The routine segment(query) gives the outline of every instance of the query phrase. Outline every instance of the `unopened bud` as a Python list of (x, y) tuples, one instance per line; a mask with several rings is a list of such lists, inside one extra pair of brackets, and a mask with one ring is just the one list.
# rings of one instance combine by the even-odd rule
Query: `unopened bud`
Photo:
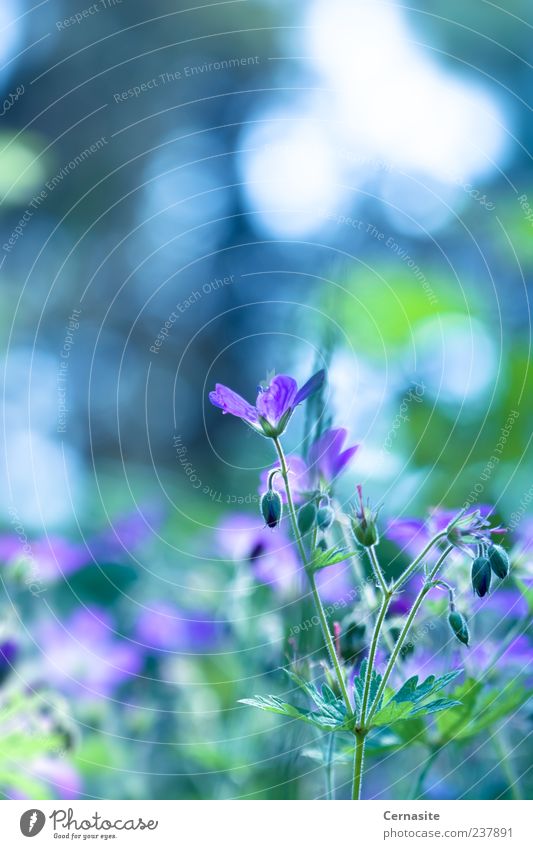
[(330, 505), (325, 505), (318, 510), (317, 515), (317, 524), (321, 530), (325, 530), (329, 528), (332, 524), (334, 520), (334, 512)]
[(357, 488), (359, 499), (359, 506), (355, 508), (351, 520), (351, 527), (355, 538), (359, 544), (365, 547), (371, 547), (378, 544), (379, 540), (379, 535), (376, 522), (377, 522), (378, 511), (372, 510), (367, 502), (366, 506), (363, 501), (362, 490), (360, 484)]
[(317, 546), (321, 551), (326, 551), (328, 547), (326, 539), (322, 537), (318, 540), (317, 545)]
[(509, 556), (503, 547), (499, 545), (492, 545), (488, 551), (488, 559), (493, 572), (498, 578), (503, 579), (508, 575), (510, 567)]
[(316, 519), (317, 513), (315, 505), (311, 502), (309, 502), (301, 507), (298, 513), (298, 528), (301, 535), (305, 535), (313, 526)]
[(468, 627), (464, 616), (459, 612), (453, 609), (449, 614), (448, 621), (452, 631), (459, 641), (468, 647), (470, 637)]
[(260, 506), (263, 517), (268, 527), (275, 528), (279, 523), (281, 519), (283, 506), (280, 494), (274, 489), (269, 489), (261, 498)]
[(479, 556), (473, 561), (472, 568), (472, 584), (474, 592), (480, 597), (484, 596), (489, 592), (491, 580), (491, 565), (488, 559), (483, 556)]

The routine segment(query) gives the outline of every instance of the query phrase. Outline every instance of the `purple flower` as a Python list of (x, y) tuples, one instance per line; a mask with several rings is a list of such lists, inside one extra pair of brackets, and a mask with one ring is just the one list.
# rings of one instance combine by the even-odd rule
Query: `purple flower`
[(255, 407), (248, 402), (233, 390), (221, 384), (216, 384), (215, 390), (209, 393), (209, 399), (214, 406), (221, 408), (224, 414), (230, 414), (240, 418), (261, 434), (270, 437), (279, 436), (284, 430), (290, 418), (295, 407), (320, 388), (324, 380), (325, 373), (322, 369), (314, 375), (299, 390), (296, 382), (292, 377), (285, 375), (279, 375), (273, 378), (268, 387), (259, 389)]
[[(343, 428), (326, 430), (319, 439), (314, 442), (310, 449), (308, 464), (298, 455), (289, 455), (287, 459), (292, 495), (296, 503), (301, 503), (321, 482), (326, 485), (331, 485), (334, 481), (344, 470), (357, 452), (359, 445), (343, 448), (347, 437), (347, 430)], [(261, 492), (266, 491), (269, 475), (278, 466), (275, 465), (261, 473)], [(284, 487), (280, 487), (282, 498), (286, 500)]]
[(142, 661), (139, 649), (116, 634), (111, 617), (103, 610), (95, 607), (78, 609), (67, 620), (49, 619), (36, 632), (36, 642), (39, 652), (38, 666), (40, 675), (50, 684), (59, 690), (77, 698), (93, 699), (109, 697), (119, 685), (140, 671)]
[(18, 644), (11, 638), (7, 638), (0, 641), (0, 683), (2, 683), (11, 670), (18, 654)]
[(143, 608), (136, 625), (136, 636), (145, 648), (177, 653), (183, 651), (194, 653), (201, 653), (215, 646), (221, 637), (221, 623), (214, 621), (207, 613), (184, 611), (165, 601), (160, 601)]
[(353, 603), (353, 591), (354, 587), (353, 574), (349, 563), (345, 561), (318, 571), (315, 576), (318, 589), (321, 597), (326, 604), (340, 604), (341, 608), (337, 615), (342, 616), (344, 612), (350, 608)]
[(117, 561), (123, 560), (131, 552), (139, 548), (153, 533), (153, 526), (161, 523), (162, 515), (160, 510), (154, 508), (144, 513), (131, 513), (121, 517), (107, 528), (80, 542), (76, 542), (56, 535), (46, 536), (31, 541), (12, 533), (0, 535), (0, 561), (11, 562), (20, 559), (30, 561), (31, 570), (39, 582), (46, 582), (69, 576), (91, 563)]
[(309, 469), (311, 473), (316, 472), (317, 476), (328, 484), (334, 481), (344, 470), (358, 450), (359, 445), (344, 448), (348, 433), (345, 428), (327, 429), (318, 440), (312, 444), (309, 454)]
[(290, 540), (279, 527), (274, 533), (249, 514), (235, 514), (224, 520), (217, 533), (217, 550), (228, 558), (237, 562), (244, 561), (251, 569), (255, 577), (259, 582), (269, 585), (284, 594), (293, 592), (297, 584), (297, 577), (300, 567)]
[[(452, 534), (466, 542), (471, 540), (479, 541), (481, 537), (485, 539), (488, 534), (503, 532), (501, 528), (490, 529), (490, 523), (488, 519), (493, 509), (490, 505), (480, 505), (477, 509), (461, 516), (458, 511), (445, 508), (434, 508), (429, 514), (427, 520), (412, 518), (391, 520), (387, 527), (385, 535), (410, 557), (416, 557), (436, 534), (445, 531), (452, 526)], [(435, 555), (430, 553), (428, 559)]]
[[(82, 792), (82, 781), (80, 775), (73, 765), (63, 758), (43, 757), (24, 766), (24, 773), (29, 779), (45, 783), (49, 789), (53, 798), (60, 799), (76, 799), (80, 797)], [(10, 799), (30, 799), (34, 797), (18, 788), (8, 788), (5, 795)]]
[(467, 513), (463, 511), (456, 516), (447, 526), (447, 538), (450, 543), (461, 549), (465, 545), (474, 545), (482, 543), (489, 545), (492, 543), (491, 535), (505, 533), (506, 529), (502, 527), (490, 527), (490, 522), (489, 518), (490, 512), (486, 512), (485, 508), (478, 508)]

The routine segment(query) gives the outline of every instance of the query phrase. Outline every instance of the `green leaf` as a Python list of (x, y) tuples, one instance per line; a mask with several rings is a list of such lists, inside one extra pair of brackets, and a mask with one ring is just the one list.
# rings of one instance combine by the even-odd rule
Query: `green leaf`
[(508, 715), (513, 713), (530, 700), (533, 695), (533, 691), (513, 682), (506, 685), (502, 690), (484, 692), (484, 682), (473, 679), (469, 679), (453, 691), (452, 696), (460, 701), (460, 705), (437, 719), (437, 727), (440, 737), (443, 742), (468, 739), (489, 728)]
[(414, 702), (396, 702), (392, 700), (374, 714), (372, 725), (381, 726), (391, 725), (401, 720), (408, 718), (414, 706)]
[(418, 676), (414, 676), (406, 680), (399, 689), (384, 706), (379, 708), (373, 717), (372, 724), (378, 726), (392, 725), (397, 722), (412, 718), (417, 716), (421, 717), (456, 707), (460, 702), (455, 699), (440, 698), (429, 702), (428, 698), (443, 689), (446, 685), (460, 674), (462, 670), (455, 670), (437, 678), (433, 675), (427, 677), (422, 683), (418, 685)]
[(270, 695), (268, 696), (257, 696), (247, 699), (241, 699), (240, 702), (263, 710), (306, 722), (324, 730), (346, 730), (349, 723), (346, 716), (346, 709), (342, 700), (337, 699), (333, 705), (321, 700), (321, 710), (311, 711), (304, 708), (300, 708), (285, 702), (277, 696)]
[(427, 715), (461, 705), (461, 702), (456, 700), (442, 698), (416, 707), (411, 711), (410, 716), (421, 715), (419, 716)]
[(418, 676), (414, 676), (406, 681), (393, 697), (393, 700), (398, 702), (407, 701), (418, 702), (439, 691), (458, 676), (463, 670), (454, 670), (438, 678), (433, 675), (427, 677), (422, 684), (418, 685)]
[[(367, 670), (367, 661), (365, 658), (361, 664), (359, 675), (354, 678), (354, 694), (356, 705), (359, 711), (362, 709), (362, 705), (365, 682)], [(373, 703), (382, 680), (382, 676), (373, 669), (371, 677), (369, 695), (369, 704)], [(383, 700), (381, 697), (379, 706), (380, 708)]]
[(358, 554), (356, 551), (350, 551), (344, 547), (335, 546), (324, 551), (320, 548), (316, 548), (313, 553), (311, 561), (311, 565), (312, 571), (317, 571), (340, 562), (342, 562), (349, 558)]

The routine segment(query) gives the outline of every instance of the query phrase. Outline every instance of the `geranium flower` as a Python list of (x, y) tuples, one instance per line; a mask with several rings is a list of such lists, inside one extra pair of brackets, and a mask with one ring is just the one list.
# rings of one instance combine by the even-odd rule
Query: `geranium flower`
[(222, 409), (223, 413), (233, 415), (241, 419), (262, 435), (273, 438), (282, 434), (295, 408), (308, 397), (320, 388), (325, 378), (325, 370), (320, 370), (314, 375), (299, 389), (295, 380), (287, 375), (279, 375), (273, 378), (268, 387), (259, 389), (255, 407), (233, 390), (221, 384), (216, 384), (215, 390), (209, 393), (209, 399), (213, 405)]
[(258, 582), (269, 585), (282, 594), (292, 595), (297, 585), (297, 576), (301, 568), (290, 540), (280, 527), (275, 533), (248, 514), (234, 514), (223, 521), (217, 532), (217, 549), (223, 556), (235, 561), (246, 561)]
[[(345, 428), (327, 429), (312, 445), (309, 452), (309, 463), (297, 455), (288, 455), (287, 460), (292, 494), (295, 503), (299, 503), (321, 483), (329, 487), (345, 469), (359, 449), (359, 445), (343, 448), (348, 434)], [(261, 473), (261, 482), (260, 491), (265, 492), (269, 476), (277, 466), (275, 465)], [(286, 500), (284, 488), (280, 487), (282, 498)]]
[(446, 508), (433, 508), (426, 520), (415, 518), (398, 519), (390, 521), (385, 532), (386, 537), (392, 541), (412, 558), (416, 557), (436, 534), (451, 528), (452, 534), (462, 541), (472, 543), (486, 541), (490, 534), (504, 532), (501, 528), (490, 528), (489, 517), (493, 510), (492, 505), (484, 504), (459, 518), (459, 511)]
[(184, 652), (200, 654), (219, 645), (222, 632), (222, 623), (215, 620), (208, 612), (194, 611), (185, 611), (168, 602), (162, 601), (150, 602), (141, 612), (135, 628), (137, 638), (146, 649), (174, 653)]
[(96, 607), (78, 609), (67, 619), (47, 619), (36, 630), (35, 642), (39, 652), (36, 671), (48, 684), (77, 699), (108, 699), (118, 686), (138, 673), (142, 664), (140, 648), (120, 637), (116, 632), (112, 618), (106, 611)]
[(333, 482), (344, 470), (359, 449), (359, 444), (346, 448), (344, 447), (348, 433), (345, 428), (327, 429), (312, 445), (309, 454), (309, 469), (312, 475), (314, 473), (327, 484)]

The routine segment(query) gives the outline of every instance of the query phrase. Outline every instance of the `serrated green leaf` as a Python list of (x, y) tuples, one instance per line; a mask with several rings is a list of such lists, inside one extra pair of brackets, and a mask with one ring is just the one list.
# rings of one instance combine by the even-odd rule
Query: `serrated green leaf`
[(312, 555), (311, 564), (312, 571), (317, 571), (327, 567), (344, 561), (349, 558), (358, 554), (356, 551), (350, 551), (344, 547), (335, 546), (324, 551), (320, 548), (316, 548)]
[(417, 706), (411, 711), (410, 716), (420, 715), (418, 716), (428, 715), (454, 707), (458, 706), (462, 703), (456, 700), (442, 698), (428, 703)]
[(408, 717), (414, 706), (414, 702), (399, 702), (391, 701), (375, 713), (372, 724), (379, 727), (393, 724)]
[(433, 675), (428, 676), (419, 686), (418, 681), (418, 676), (414, 676), (405, 681), (401, 688), (392, 697), (394, 701), (401, 702), (406, 701), (419, 702), (436, 693), (461, 674), (462, 670), (454, 670), (438, 678)]
[[(367, 659), (365, 658), (361, 664), (359, 675), (354, 678), (353, 686), (355, 703), (359, 712), (362, 708), (362, 704), (366, 677), (367, 669)], [(382, 680), (382, 676), (373, 668), (371, 677), (369, 693), (369, 704), (373, 703)], [(381, 697), (378, 707), (381, 707), (384, 698)]]
[(533, 691), (514, 683), (507, 684), (502, 690), (484, 692), (484, 682), (470, 679), (453, 691), (452, 696), (460, 701), (460, 706), (453, 709), (450, 713), (437, 718), (437, 727), (440, 737), (443, 742), (468, 739), (489, 728), (508, 715), (513, 713), (530, 700), (533, 695)]
[(322, 695), (326, 703), (330, 704), (334, 704), (339, 700), (335, 694), (328, 685), (324, 683), (322, 686)]
[(346, 707), (338, 700), (334, 705), (324, 704), (321, 710), (312, 711), (292, 705), (273, 695), (268, 696), (257, 696), (256, 697), (238, 700), (242, 703), (263, 710), (306, 722), (322, 729), (331, 730), (347, 729)]

